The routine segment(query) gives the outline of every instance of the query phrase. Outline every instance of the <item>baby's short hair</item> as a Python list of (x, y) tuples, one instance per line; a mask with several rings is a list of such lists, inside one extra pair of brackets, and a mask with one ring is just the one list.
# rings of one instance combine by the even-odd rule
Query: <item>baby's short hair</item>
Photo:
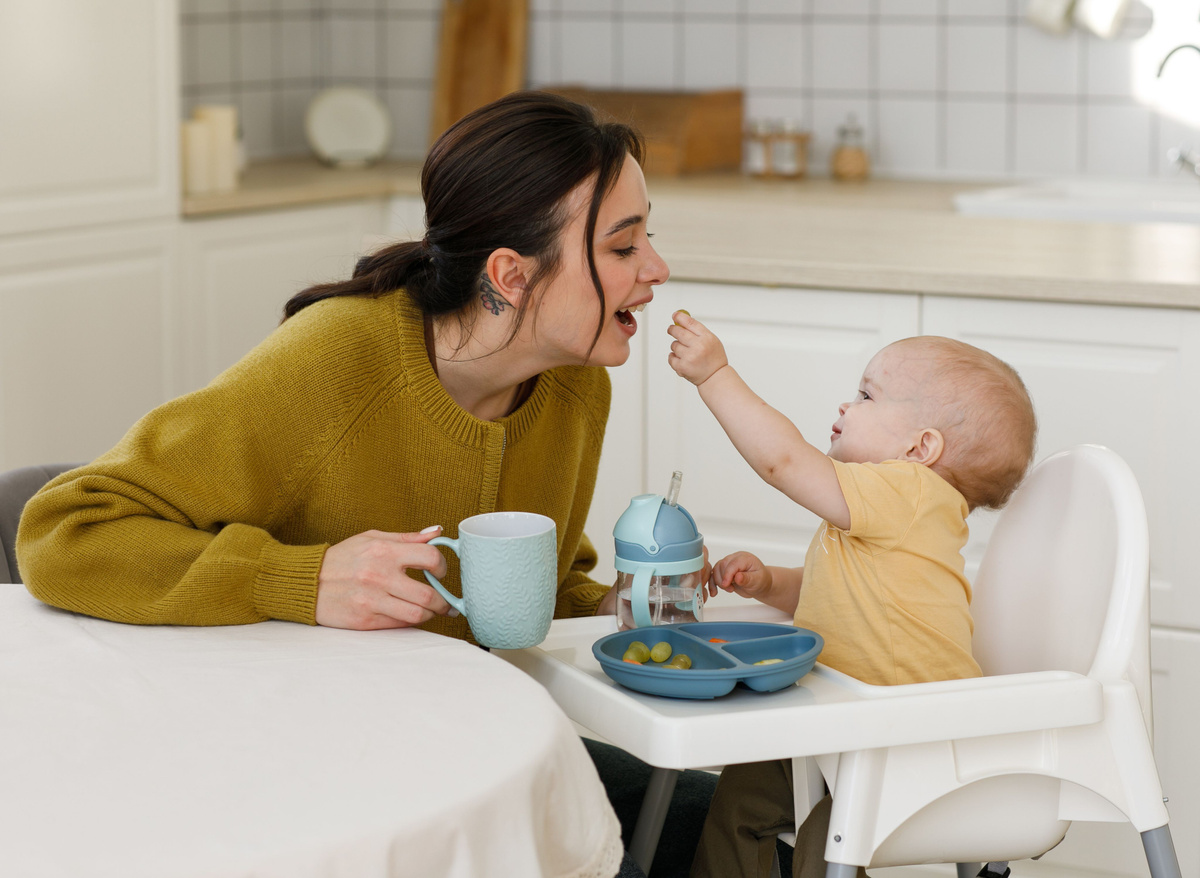
[(944, 451), (933, 468), (964, 495), (970, 509), (980, 507), (998, 509), (1005, 505), (1027, 472), (1035, 454), (1037, 422), (1032, 400), (1018, 373), (1008, 364), (988, 352), (959, 340), (927, 335), (899, 343), (919, 343), (935, 360), (926, 387), (929, 396), (922, 408), (945, 439)]

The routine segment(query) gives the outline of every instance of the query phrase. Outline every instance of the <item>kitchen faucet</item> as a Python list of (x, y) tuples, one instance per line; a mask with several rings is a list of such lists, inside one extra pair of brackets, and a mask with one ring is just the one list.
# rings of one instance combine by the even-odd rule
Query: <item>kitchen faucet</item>
[[(1194, 175), (1200, 178), (1200, 151), (1194, 150), (1188, 147), (1171, 148), (1166, 155), (1168, 159), (1174, 167), (1179, 168), (1186, 166), (1190, 167)], [(1200, 46), (1193, 44), (1182, 44), (1173, 48), (1163, 59), (1155, 76), (1160, 79), (1167, 63), (1174, 54), (1182, 49), (1192, 49), (1200, 53)]]
[(1174, 54), (1182, 49), (1193, 49), (1200, 53), (1200, 46), (1192, 44), (1182, 44), (1173, 48), (1163, 59), (1157, 72), (1156, 77), (1161, 78), (1164, 69), (1167, 63)]

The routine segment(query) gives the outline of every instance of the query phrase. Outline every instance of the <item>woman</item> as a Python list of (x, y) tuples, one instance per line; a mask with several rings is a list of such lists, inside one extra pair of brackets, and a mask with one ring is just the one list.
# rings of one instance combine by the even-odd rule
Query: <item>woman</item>
[(429, 569), (458, 594), (457, 560), (423, 544), (442, 526), (493, 509), (524, 509), (549, 515), (556, 521), (559, 549), (557, 617), (611, 612), (616, 596), (586, 576), (597, 558), (584, 532), (608, 410), (610, 387), (604, 368), (626, 361), (638, 311), (669, 272), (649, 243), (641, 138), (625, 125), (597, 122), (589, 109), (554, 96), (523, 92), (482, 108), (450, 128), (431, 149), (421, 176), (428, 232), (422, 241), (394, 244), (360, 261), (351, 279), (306, 289), (287, 303), (282, 327), (211, 385), (150, 412), (111, 452), (47, 485), (25, 510), (17, 545), (29, 591), (55, 606), (125, 622), (204, 625), (247, 623), (271, 618), (357, 629), (414, 626), (469, 639), (469, 629), (418, 573)]
[[(422, 185), (428, 232), (421, 241), (395, 244), (361, 260), (350, 280), (311, 287), (288, 301), (280, 328), (208, 387), (168, 403), (145, 416), (112, 451), (50, 482), (26, 507), (18, 536), (19, 565), (29, 591), (48, 604), (134, 624), (218, 625), (277, 619), (355, 629), (415, 626), (470, 640), (468, 621), (456, 615), (416, 571), (430, 570), (459, 595), (458, 561), (425, 544), (439, 529), (481, 512), (509, 509), (541, 512), (555, 519), (559, 543), (556, 617), (615, 612), (615, 591), (588, 578), (597, 556), (584, 532), (611, 398), (606, 367), (626, 362), (639, 311), (670, 273), (650, 244), (642, 139), (626, 125), (598, 122), (589, 109), (553, 95), (520, 92), (471, 113), (441, 136), (424, 163)], [(667, 833), (679, 850), (659, 849), (685, 872), (715, 783), (710, 776), (688, 771)], [(650, 769), (626, 754), (588, 742), (629, 837)], [(628, 858), (621, 875), (640, 874)]]

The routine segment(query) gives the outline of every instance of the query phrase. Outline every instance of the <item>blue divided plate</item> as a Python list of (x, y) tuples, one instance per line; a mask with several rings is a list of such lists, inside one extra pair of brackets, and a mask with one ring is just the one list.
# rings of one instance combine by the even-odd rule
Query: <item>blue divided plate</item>
[[(756, 622), (694, 622), (634, 629), (605, 636), (594, 642), (592, 651), (607, 675), (622, 686), (644, 693), (680, 698), (705, 699), (727, 694), (740, 683), (755, 691), (768, 692), (788, 688), (810, 671), (823, 647), (823, 638), (813, 631), (788, 625)], [(671, 646), (672, 654), (685, 653), (693, 660), (689, 670), (668, 668), (651, 660), (642, 665), (623, 661), (623, 655), (633, 641), (641, 641), (651, 648), (663, 640)], [(754, 664), (765, 659), (778, 659), (782, 661), (761, 665)]]

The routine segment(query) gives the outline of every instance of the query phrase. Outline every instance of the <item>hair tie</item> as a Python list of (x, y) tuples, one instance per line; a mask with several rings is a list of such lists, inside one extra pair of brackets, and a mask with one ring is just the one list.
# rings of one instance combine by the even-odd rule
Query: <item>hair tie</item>
[(427, 235), (421, 239), (420, 244), (425, 257), (432, 262), (440, 260), (444, 256), (444, 252), (440, 247), (429, 240)]

